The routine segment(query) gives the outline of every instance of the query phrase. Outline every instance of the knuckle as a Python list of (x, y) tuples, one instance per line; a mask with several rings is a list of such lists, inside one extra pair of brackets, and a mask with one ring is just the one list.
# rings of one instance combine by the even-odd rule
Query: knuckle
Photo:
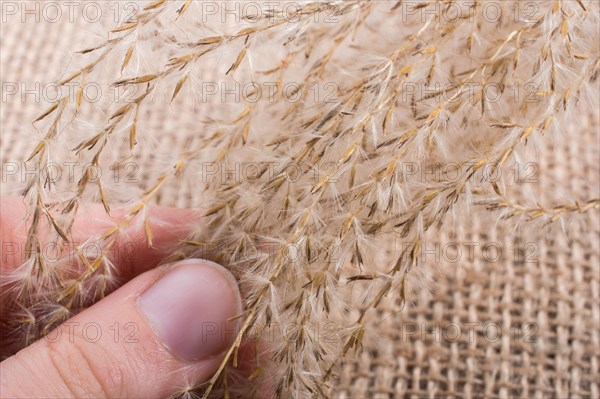
[(122, 392), (123, 384), (122, 369), (111, 360), (109, 352), (95, 347), (99, 343), (91, 344), (79, 335), (72, 335), (67, 342), (53, 342), (43, 341), (50, 361), (60, 377), (62, 384), (72, 397), (112, 397)]

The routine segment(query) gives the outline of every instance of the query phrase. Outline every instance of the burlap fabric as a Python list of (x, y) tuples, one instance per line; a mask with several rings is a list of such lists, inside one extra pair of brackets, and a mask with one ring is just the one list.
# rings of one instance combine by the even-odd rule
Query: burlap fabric
[[(524, 231), (494, 224), (494, 220), (475, 217), (458, 226), (446, 226), (437, 241), (441, 248), (425, 260), (435, 271), (433, 278), (412, 295), (411, 302), (400, 314), (386, 315), (381, 311), (374, 320), (370, 340), (377, 346), (367, 347), (343, 371), (334, 385), (333, 396), (343, 398), (439, 397), (512, 398), (600, 398), (600, 233), (599, 212), (595, 210), (583, 216), (574, 216), (563, 229), (559, 224), (550, 230)], [(81, 5), (75, 7), (74, 18), (36, 18), (34, 2), (25, 2), (34, 10), (33, 14), (8, 15), (7, 2), (3, 2), (1, 32), (2, 111), (1, 116), (1, 154), (3, 165), (2, 195), (15, 192), (21, 187), (22, 176), (4, 173), (6, 162), (23, 162), (36, 141), (31, 122), (43, 109), (36, 97), (48, 82), (55, 82), (67, 66), (73, 50), (83, 48), (104, 30), (102, 24), (82, 18)], [(543, 200), (564, 192), (566, 197), (588, 199), (600, 196), (600, 156), (598, 110), (581, 110), (578, 118), (555, 145), (539, 149), (535, 167), (521, 172), (535, 174), (522, 193)], [(141, 186), (152, 173), (155, 162), (152, 148), (168, 145), (175, 150), (185, 148), (191, 138), (184, 127), (194, 123), (180, 109), (177, 118), (149, 115), (157, 131), (163, 132), (152, 145), (142, 147), (139, 155)], [(201, 195), (191, 187), (179, 186), (164, 191), (160, 203), (186, 207)]]

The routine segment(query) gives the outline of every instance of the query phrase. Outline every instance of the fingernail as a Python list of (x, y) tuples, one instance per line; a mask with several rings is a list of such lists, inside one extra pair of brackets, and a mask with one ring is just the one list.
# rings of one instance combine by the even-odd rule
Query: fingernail
[(175, 355), (185, 360), (196, 361), (209, 358), (224, 351), (232, 344), (236, 334), (236, 323), (227, 320), (240, 314), (242, 310), (240, 295), (235, 278), (225, 269), (214, 262), (192, 259), (176, 263), (168, 268), (164, 275), (139, 297), (139, 307), (146, 316), (159, 339)]

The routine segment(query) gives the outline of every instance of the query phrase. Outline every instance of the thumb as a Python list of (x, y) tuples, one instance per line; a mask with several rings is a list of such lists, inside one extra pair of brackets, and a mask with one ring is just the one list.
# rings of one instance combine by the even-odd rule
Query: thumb
[(216, 370), (236, 335), (235, 324), (229, 319), (240, 314), (242, 310), (240, 295), (234, 278), (226, 269), (214, 263), (201, 260), (187, 260), (147, 272), (137, 277), (98, 303), (64, 323), (45, 337), (0, 364), (0, 393), (2, 397), (165, 397), (209, 379)]

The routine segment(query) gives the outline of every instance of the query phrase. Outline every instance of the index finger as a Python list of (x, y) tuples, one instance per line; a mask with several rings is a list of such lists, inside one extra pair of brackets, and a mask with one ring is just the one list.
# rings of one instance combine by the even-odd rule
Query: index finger
[[(175, 247), (188, 234), (198, 227), (201, 216), (198, 210), (155, 206), (148, 206), (145, 215), (139, 215), (128, 225), (123, 226), (115, 232), (115, 241), (110, 251), (104, 254), (115, 267), (115, 272), (120, 279), (126, 281), (158, 265)], [(10, 197), (0, 197), (0, 239), (1, 245), (0, 276), (5, 276), (19, 267), (31, 255), (26, 253), (25, 246), (27, 235), (26, 205), (21, 197), (12, 196)], [(79, 210), (71, 230), (70, 246), (78, 246), (87, 244), (88, 248), (100, 250), (93, 239), (121, 224), (126, 216), (127, 208), (122, 207), (114, 210), (109, 217), (100, 204), (90, 204)], [(56, 244), (46, 237), (40, 237), (41, 241), (42, 256), (48, 255)], [(65, 267), (73, 267), (79, 262), (76, 256), (72, 256)], [(46, 256), (46, 261), (54, 262), (59, 261), (51, 256)], [(146, 229), (150, 229), (151, 236), (149, 238)]]

